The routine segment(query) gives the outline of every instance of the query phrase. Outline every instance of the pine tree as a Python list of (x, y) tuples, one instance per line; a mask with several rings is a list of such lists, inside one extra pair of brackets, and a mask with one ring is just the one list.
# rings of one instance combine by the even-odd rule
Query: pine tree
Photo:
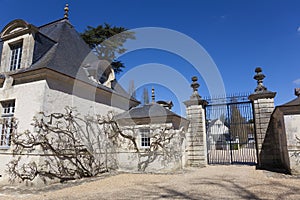
[(238, 138), (241, 145), (242, 144), (247, 143), (248, 139), (248, 124), (244, 117), (242, 115), (240, 111), (235, 104), (231, 105), (230, 126), (230, 132), (231, 136), (233, 139)]
[[(83, 39), (94, 51), (98, 55), (99, 59), (108, 61), (110, 63), (116, 74), (120, 73), (125, 66), (122, 62), (116, 59), (116, 54), (122, 54), (127, 50), (122, 45), (129, 39), (135, 39), (134, 32), (129, 32), (126, 28), (122, 27), (112, 26), (106, 23), (104, 25), (100, 25), (96, 27), (88, 26), (86, 30), (80, 35)], [(115, 38), (107, 40), (107, 39), (113, 37)]]

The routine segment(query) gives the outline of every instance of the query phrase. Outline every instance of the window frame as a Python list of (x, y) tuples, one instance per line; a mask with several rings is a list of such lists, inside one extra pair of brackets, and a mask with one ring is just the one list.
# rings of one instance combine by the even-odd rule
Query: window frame
[(144, 149), (146, 149), (150, 148), (151, 142), (150, 128), (140, 128), (140, 147)]
[(9, 46), (10, 51), (9, 64), (9, 71), (13, 71), (17, 70), (21, 68), (23, 49), (23, 40), (19, 40), (8, 44)]
[(3, 121), (3, 122), (0, 126), (0, 149), (8, 149), (11, 145), (11, 136), (13, 132), (14, 128), (12, 122), (14, 116), (15, 110), (15, 100), (9, 100), (5, 101), (2, 101), (0, 102), (2, 107), (1, 117)]

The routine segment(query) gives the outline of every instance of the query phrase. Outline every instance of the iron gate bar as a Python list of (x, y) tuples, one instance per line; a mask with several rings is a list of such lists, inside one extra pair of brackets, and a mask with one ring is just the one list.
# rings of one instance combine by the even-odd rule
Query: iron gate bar
[[(252, 102), (245, 98), (245, 96), (241, 97), (235, 96), (231, 96), (223, 99), (219, 98), (217, 100), (209, 99), (210, 104), (205, 107), (207, 134), (207, 148), (208, 164), (256, 164), (256, 146), (255, 142), (256, 140)], [(213, 127), (218, 126), (219, 128)]]
[[(230, 162), (232, 163), (233, 162), (232, 157), (232, 146), (231, 139), (229, 140), (230, 154)], [(227, 112), (227, 117), (229, 120), (229, 104), (226, 104)], [(229, 133), (228, 131), (229, 135), (229, 138), (231, 138), (230, 126), (230, 122), (228, 125)], [(212, 106), (214, 106), (213, 104)]]

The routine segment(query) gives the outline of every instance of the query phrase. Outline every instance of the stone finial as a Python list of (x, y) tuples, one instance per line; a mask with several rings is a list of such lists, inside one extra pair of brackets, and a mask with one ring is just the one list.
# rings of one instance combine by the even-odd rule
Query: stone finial
[(198, 78), (195, 76), (193, 76), (192, 79), (193, 83), (192, 81), (191, 87), (193, 88), (193, 93), (191, 97), (192, 98), (198, 98), (196, 99), (200, 98), (201, 98), (201, 97), (198, 92), (198, 87), (199, 89), (200, 85), (197, 81), (198, 81)]
[(255, 71), (257, 74), (253, 77), (256, 81), (257, 79), (257, 86), (255, 90), (255, 92), (262, 92), (267, 91), (267, 89), (263, 84), (263, 80), (265, 77), (264, 73), (263, 75), (262, 73), (262, 69), (259, 67), (258, 66), (255, 70)]
[(69, 6), (70, 5), (66, 4), (64, 10), (64, 18), (67, 19), (69, 18), (69, 12), (68, 14), (69, 10)]
[(152, 89), (152, 103), (155, 103), (155, 91), (153, 86)]
[(300, 97), (300, 88), (295, 88), (295, 95), (298, 97)]
[(199, 79), (195, 76), (193, 76), (192, 79), (193, 83), (192, 81), (191, 87), (193, 88), (193, 93), (199, 94), (198, 93), (198, 89), (200, 85), (197, 81)]
[(203, 107), (207, 105), (208, 103), (205, 99), (204, 101), (200, 95), (199, 96), (198, 89), (200, 85), (197, 81), (198, 81), (198, 78), (195, 76), (193, 76), (192, 79), (191, 87), (193, 88), (193, 94), (191, 95), (189, 100), (185, 101), (184, 103), (187, 107), (193, 105), (202, 105)]
[(259, 99), (266, 99), (264, 98), (270, 99), (274, 98), (276, 96), (276, 92), (268, 91), (266, 87), (263, 84), (263, 80), (265, 77), (264, 73), (263, 75), (262, 73), (262, 69), (259, 67), (258, 66), (255, 70), (256, 74), (253, 78), (256, 80), (257, 80), (257, 86), (254, 93), (250, 95), (249, 95), (248, 99), (250, 99), (252, 101)]

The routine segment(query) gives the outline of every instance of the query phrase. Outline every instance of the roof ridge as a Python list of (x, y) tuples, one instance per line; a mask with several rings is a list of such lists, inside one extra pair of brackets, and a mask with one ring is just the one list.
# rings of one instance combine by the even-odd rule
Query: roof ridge
[(73, 27), (73, 26), (68, 19), (64, 18), (63, 18), (56, 20), (48, 23), (40, 26), (37, 28), (40, 28), (38, 29), (43, 28), (47, 26), (52, 25), (59, 22), (66, 22)]

